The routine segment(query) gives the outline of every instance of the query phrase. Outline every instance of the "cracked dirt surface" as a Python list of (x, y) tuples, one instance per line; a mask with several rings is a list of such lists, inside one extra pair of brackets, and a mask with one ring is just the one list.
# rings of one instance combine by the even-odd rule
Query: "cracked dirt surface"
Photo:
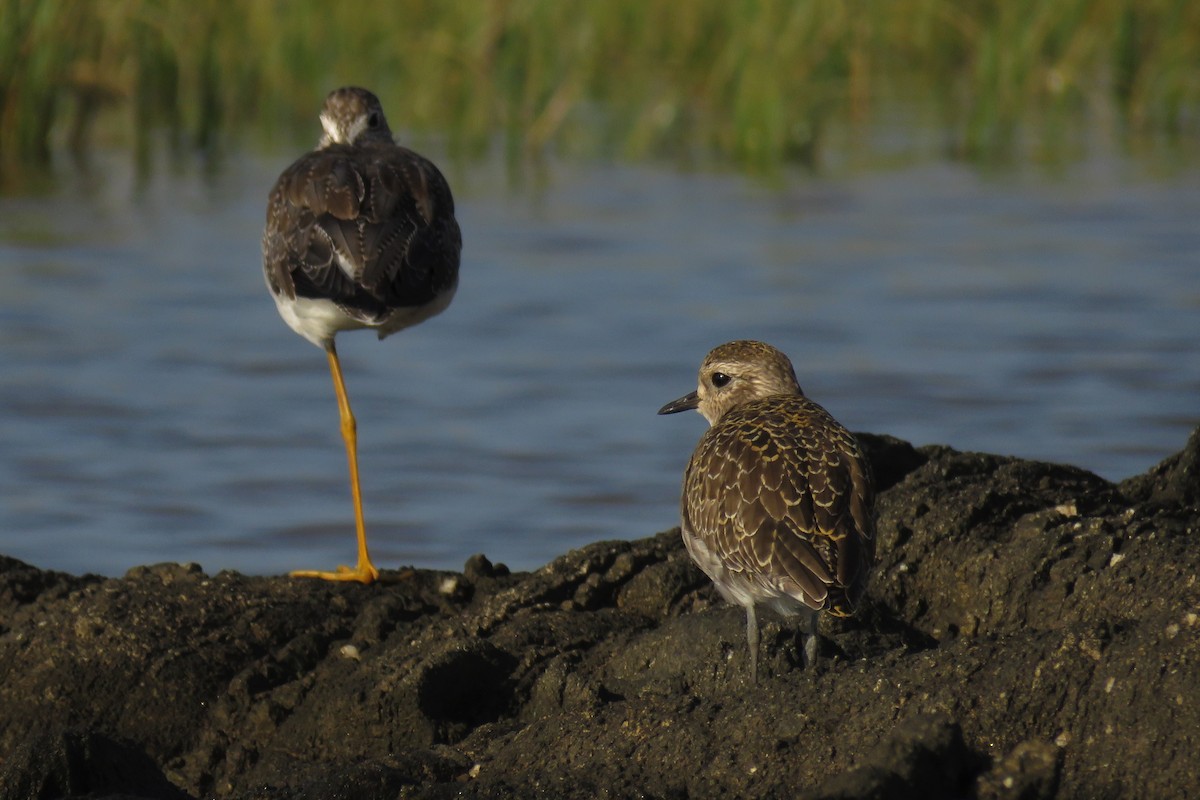
[(0, 556), (0, 797), (16, 799), (69, 796), (169, 798), (716, 797), (929, 798), (1186, 797), (1200, 782), (1200, 435), (1196, 431), (1183, 451), (1144, 475), (1114, 485), (1075, 468), (863, 436), (879, 482), (879, 556), (865, 612), (856, 621), (822, 620), (822, 659), (815, 669), (802, 669), (794, 630), (765, 613), (761, 681), (748, 683), (742, 611), (724, 605), (684, 552), (677, 530), (634, 541), (601, 542), (565, 555), (538, 571), (516, 574), (475, 555), (460, 572), (389, 572), (371, 588), (203, 571), (195, 565), (140, 566), (119, 579), (55, 574)]

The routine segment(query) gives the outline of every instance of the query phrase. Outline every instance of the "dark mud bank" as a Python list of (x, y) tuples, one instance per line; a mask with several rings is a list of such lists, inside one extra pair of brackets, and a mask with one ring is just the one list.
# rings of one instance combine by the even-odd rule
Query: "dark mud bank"
[(421, 571), (368, 587), (203, 572), (196, 566), (164, 565), (134, 569), (120, 580), (52, 573), (0, 557), (0, 798), (17, 800), (75, 795), (171, 798), (622, 797), (1011, 798), (1186, 797), (1200, 784), (1200, 439), (1196, 431), (1183, 451), (1144, 475), (1114, 485), (1079, 469), (864, 436), (879, 482), (879, 561), (861, 620), (822, 620), (823, 660), (805, 671), (791, 630), (765, 613), (760, 685), (748, 683), (742, 611), (724, 605), (686, 556), (674, 530), (639, 541), (604, 542), (572, 552), (534, 573), (514, 574), (474, 556), (461, 574)]

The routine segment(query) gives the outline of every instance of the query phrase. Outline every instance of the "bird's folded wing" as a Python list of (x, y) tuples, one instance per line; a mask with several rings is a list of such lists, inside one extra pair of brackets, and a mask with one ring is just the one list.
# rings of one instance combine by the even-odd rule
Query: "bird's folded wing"
[(845, 601), (846, 591), (862, 581), (873, 557), (872, 499), (869, 477), (853, 437), (816, 405), (779, 408), (753, 403), (726, 416), (706, 433), (692, 458), (685, 481), (684, 512), (689, 528), (703, 539), (731, 571), (791, 595), (816, 609)]
[(427, 160), (403, 147), (356, 148), (336, 145), (304, 155), (281, 175), (271, 195), (263, 246), (268, 282), (292, 296), (324, 297), (369, 320), (397, 306), (424, 304), (445, 287), (439, 281), (440, 274), (454, 275), (462, 240), (454, 217), (452, 195), (441, 173)]

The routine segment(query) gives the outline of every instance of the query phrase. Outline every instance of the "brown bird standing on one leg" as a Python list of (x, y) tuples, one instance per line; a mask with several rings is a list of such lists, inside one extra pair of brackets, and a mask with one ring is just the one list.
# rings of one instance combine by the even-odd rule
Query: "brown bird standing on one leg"
[(725, 600), (745, 607), (752, 679), (757, 681), (758, 633), (755, 606), (765, 603), (785, 615), (808, 612), (803, 652), (806, 665), (816, 658), (817, 615), (822, 609), (838, 616), (850, 615), (864, 591), (874, 555), (873, 491), (868, 464), (852, 434), (821, 407), (804, 397), (789, 359), (774, 347), (757, 341), (734, 341), (713, 349), (702, 363), (697, 390), (661, 408), (659, 415), (697, 408), (711, 425), (695, 449), (685, 472), (681, 504), (683, 540), (691, 557), (712, 580)]
[(436, 315), (448, 307), (457, 287), (462, 242), (451, 192), (442, 174), (429, 160), (395, 143), (377, 96), (364, 89), (346, 86), (327, 95), (320, 118), (324, 133), (316, 149), (297, 160), (281, 174), (270, 195), (262, 246), (265, 278), (281, 316), (294, 331), (326, 351), (336, 394), (348, 459), (359, 555), (356, 568), (340, 567), (334, 572), (298, 571), (295, 576), (370, 583), (379, 576), (367, 550), (358, 473), (356, 425), (347, 396), (333, 339), (339, 331), (367, 328), (376, 330), (380, 339)]

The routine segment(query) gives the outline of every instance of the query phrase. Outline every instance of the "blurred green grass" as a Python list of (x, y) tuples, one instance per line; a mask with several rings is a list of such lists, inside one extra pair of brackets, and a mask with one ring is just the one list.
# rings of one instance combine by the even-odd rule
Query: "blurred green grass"
[(364, 0), (344, 3), (201, 0), (0, 0), (0, 165), (43, 165), (59, 147), (129, 146), (141, 154), (164, 137), (176, 148), (209, 152), (237, 145), (276, 149), (316, 140), (318, 107), (327, 90), (351, 82), (379, 93), (396, 130), (442, 136), (451, 152), (468, 158), (500, 143), (511, 159), (553, 153), (721, 162), (759, 171), (818, 159), (832, 138), (895, 123), (894, 109), (919, 109), (953, 157), (987, 160), (1005, 156), (1022, 137), (1052, 137), (1075, 128), (1105, 125), (1118, 137), (1193, 134), (1200, 125), (1200, 4), (1190, 0), (736, 0), (605, 0)]

